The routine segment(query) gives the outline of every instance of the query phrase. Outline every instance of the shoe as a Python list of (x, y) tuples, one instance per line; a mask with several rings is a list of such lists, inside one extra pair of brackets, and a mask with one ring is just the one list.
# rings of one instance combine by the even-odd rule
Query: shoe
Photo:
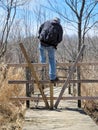
[(32, 60), (31, 63), (34, 63)]
[(49, 80), (53, 83), (59, 81), (59, 78), (57, 76), (54, 80)]

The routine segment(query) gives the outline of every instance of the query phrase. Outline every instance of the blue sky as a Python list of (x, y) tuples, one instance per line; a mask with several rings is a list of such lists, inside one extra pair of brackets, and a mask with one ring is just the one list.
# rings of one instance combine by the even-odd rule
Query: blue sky
[[(40, 26), (40, 24), (49, 19), (53, 19), (55, 17), (59, 17), (61, 19), (61, 23), (64, 28), (65, 32), (68, 34), (72, 34), (76, 33), (75, 30), (71, 24), (67, 23), (65, 25), (65, 22), (63, 18), (64, 17), (60, 17), (62, 16), (54, 11), (53, 10), (55, 9), (51, 8), (51, 7), (47, 1), (48, 0), (31, 0), (30, 4), (26, 5), (25, 6), (25, 10), (27, 7), (27, 9), (29, 15), (29, 19), (30, 17), (32, 19), (32, 23), (35, 27), (35, 29), (33, 31), (35, 30), (36, 33), (36, 28), (37, 28), (36, 25)], [(65, 8), (66, 9), (64, 0), (50, 0), (50, 1), (53, 5), (54, 8), (58, 10), (60, 10), (61, 13), (64, 12)], [(23, 8), (19, 7), (21, 8), (18, 8), (17, 18), (21, 18), (25, 15), (27, 14), (23, 11)], [(38, 14), (39, 10), (41, 12), (40, 17)], [(67, 11), (68, 13), (68, 10)]]
[[(40, 25), (40, 24), (46, 20), (51, 19), (56, 16), (56, 17), (60, 17), (61, 21), (62, 26), (63, 25), (65, 32), (65, 33), (73, 35), (71, 34), (77, 34), (76, 29), (77, 28), (76, 19), (75, 14), (73, 17), (73, 14), (67, 6), (66, 7), (65, 0), (50, 0), (51, 4), (52, 2), (52, 8), (47, 1), (48, 0), (31, 0), (30, 4), (27, 6), (26, 4), (25, 7), (26, 7), (33, 22), (33, 25), (34, 23), (36, 27), (36, 24)], [(75, 22), (70, 23), (65, 20), (64, 17), (66, 17), (74, 21)], [(55, 11), (53, 10), (61, 11), (59, 12), (65, 16), (63, 17)], [(98, 14), (97, 10), (98, 12), (98, 5), (95, 9), (95, 13), (96, 11)], [(38, 13), (40, 10), (41, 14), (39, 16)], [(90, 32), (91, 36), (93, 33), (91, 30)], [(98, 15), (97, 15), (95, 19), (98, 19)], [(93, 24), (92, 23), (92, 20), (91, 23), (89, 25)], [(96, 32), (96, 30), (93, 31)], [(28, 8), (29, 5), (29, 10)], [(36, 23), (37, 21), (38, 23)]]
[[(18, 7), (17, 9), (17, 13), (16, 18), (15, 20), (20, 22), (24, 27), (24, 20), (26, 20), (25, 22), (27, 23), (29, 28), (32, 32), (33, 33), (37, 33), (38, 29), (38, 28), (42, 22), (44, 22), (46, 20), (51, 19), (55, 17), (59, 17), (61, 19), (61, 23), (64, 29), (65, 33), (69, 35), (76, 34), (77, 34), (77, 29), (76, 31), (77, 26), (76, 22), (75, 24), (76, 18), (69, 9), (66, 5), (65, 2), (65, 0), (50, 0), (50, 1), (52, 4), (53, 8), (49, 5), (48, 0), (29, 0), (30, 2), (22, 7)], [(72, 21), (74, 22), (70, 23), (64, 19), (65, 16), (66, 17), (69, 19), (74, 20)], [(65, 15), (64, 16), (64, 17), (63, 17), (59, 14), (54, 11), (54, 10), (58, 11), (59, 10), (61, 14)], [(92, 31), (91, 29), (90, 33), (92, 36), (93, 32), (94, 31), (95, 31), (96, 34), (96, 28), (95, 30)], [(2, 12), (0, 8), (0, 17), (2, 17)], [(96, 7), (95, 12), (97, 12), (98, 10), (98, 5), (97, 8)], [(98, 15), (97, 15), (95, 19), (98, 19)], [(89, 24), (92, 24), (92, 20), (91, 23)], [(91, 0), (87, 0), (89, 1)], [(98, 34), (98, 31), (97, 32)]]

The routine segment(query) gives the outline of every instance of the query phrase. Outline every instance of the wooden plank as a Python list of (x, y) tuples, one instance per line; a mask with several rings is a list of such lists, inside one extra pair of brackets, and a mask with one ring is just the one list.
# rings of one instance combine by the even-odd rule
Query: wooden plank
[[(98, 96), (80, 96), (74, 97), (68, 96), (70, 97), (62, 97), (61, 100), (98, 100)], [(14, 100), (24, 100), (22, 101), (31, 100), (35, 100), (33, 101), (42, 100), (43, 102), (43, 98), (41, 97), (12, 97), (9, 99)], [(53, 97), (53, 100), (57, 100), (58, 97)], [(49, 99), (50, 101), (50, 97), (46, 97), (48, 101)]]
[(50, 90), (50, 109), (53, 109), (53, 84), (51, 83), (49, 84)]
[(80, 59), (81, 55), (82, 55), (85, 47), (85, 45), (83, 45), (79, 53), (75, 62), (71, 68), (71, 72), (70, 70), (68, 77), (63, 86), (60, 93), (58, 98), (54, 106), (56, 109), (60, 101), (65, 90), (66, 89), (70, 79), (71, 79), (71, 77), (75, 70), (76, 66), (76, 65)]
[[(84, 80), (68, 80), (68, 83), (98, 83), (98, 80), (88, 79)], [(20, 84), (33, 83), (33, 82), (36, 83), (36, 81), (34, 80), (9, 80), (8, 83), (11, 84)], [(50, 83), (50, 80), (39, 80), (40, 85), (41, 84)], [(55, 83), (65, 83), (67, 81), (65, 80), (60, 80)]]
[[(97, 66), (98, 64), (98, 62), (80, 62), (76, 63), (76, 66), (90, 66), (94, 65)], [(69, 67), (74, 65), (72, 64), (75, 63), (75, 62), (71, 63), (57, 63), (57, 66), (64, 66), (62, 67), (67, 66)]]
[[(31, 97), (31, 93), (34, 92), (34, 85), (33, 81), (30, 85), (29, 81), (27, 84), (26, 82), (26, 95), (27, 97)], [(27, 81), (31, 80), (31, 72), (29, 68), (30, 67), (26, 67), (25, 69), (26, 79)], [(30, 106), (30, 101), (27, 101), (26, 103), (26, 107), (29, 108)]]
[(46, 96), (44, 94), (42, 87), (39, 82), (38, 79), (38, 78), (34, 69), (33, 63), (32, 65), (31, 62), (24, 47), (22, 43), (21, 43), (19, 44), (22, 52), (23, 53), (26, 60), (28, 64), (28, 68), (29, 67), (31, 71), (32, 77), (34, 77), (39, 90), (41, 94), (47, 108), (49, 108), (49, 106)]
[[(89, 63), (85, 62), (81, 62), (83, 63), (77, 63), (76, 66), (90, 66), (94, 65), (97, 66), (98, 64), (98, 62), (87, 62)], [(6, 65), (9, 67), (28, 67), (28, 64), (26, 63), (16, 64), (10, 63)], [(38, 67), (47, 66), (49, 65), (45, 63), (32, 63), (34, 67)], [(61, 62), (63, 63), (57, 63), (57, 66), (64, 66), (62, 67), (68, 66), (72, 66), (74, 62), (72, 63), (65, 63)]]
[[(16, 64), (10, 63), (6, 65), (9, 67), (28, 67), (28, 64), (26, 63)], [(41, 64), (43, 63), (30, 63), (33, 64), (34, 67), (40, 67), (47, 66), (49, 65), (45, 63)]]

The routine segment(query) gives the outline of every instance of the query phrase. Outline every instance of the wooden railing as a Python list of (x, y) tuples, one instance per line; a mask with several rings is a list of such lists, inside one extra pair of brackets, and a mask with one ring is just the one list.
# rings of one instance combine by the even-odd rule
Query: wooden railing
[[(40, 96), (39, 98), (35, 97), (31, 97), (30, 90), (29, 91), (30, 87), (29, 85), (33, 84), (32, 85), (32, 89), (34, 89), (34, 85), (36, 81), (31, 78), (30, 74), (28, 75), (29, 72), (27, 71), (28, 65), (25, 63), (21, 64), (8, 64), (8, 67), (16, 67), (14, 68), (21, 67), (26, 68), (26, 80), (9, 80), (8, 83), (11, 84), (26, 84), (26, 97), (13, 97), (10, 99), (15, 100), (25, 100), (27, 105), (27, 107), (28, 109), (30, 105), (30, 101), (35, 100), (33, 101), (40, 100), (42, 101), (43, 100)], [(98, 96), (78, 96), (76, 97), (62, 97), (61, 100), (98, 100)], [(73, 80), (71, 79), (67, 82), (70, 83), (98, 83), (98, 80), (97, 79), (93, 80), (95, 79), (89, 79)], [(78, 66), (84, 66), (82, 67), (89, 66), (98, 66), (98, 62), (86, 63), (86, 62), (84, 63), (77, 63)], [(70, 63), (60, 63), (56, 64), (60, 67), (64, 66), (62, 67), (72, 66), (72, 64)], [(48, 64), (32, 63), (34, 66), (35, 67), (44, 67), (42, 66), (48, 67)], [(41, 84), (48, 84), (51, 82), (48, 80), (39, 80), (38, 82)], [(61, 83), (63, 84), (67, 81), (65, 80), (59, 80), (57, 83), (59, 88), (60, 87), (62, 86), (59, 86), (59, 82), (61, 85)], [(58, 97), (54, 97), (54, 95), (52, 99), (51, 99), (53, 103), (53, 100), (57, 100)], [(46, 97), (48, 101), (49, 99), (50, 101), (50, 97)]]
[[(38, 67), (36, 68), (43, 67), (48, 67), (48, 64), (44, 64), (34, 63), (31, 64), (28, 56), (25, 49), (21, 43), (20, 45), (21, 49), (26, 59), (27, 63), (28, 64), (23, 63), (25, 64), (8, 64), (8, 67), (25, 67), (26, 69), (26, 80), (9, 80), (8, 83), (11, 84), (26, 84), (26, 97), (11, 97), (11, 99), (15, 100), (19, 99), (17, 100), (26, 100), (27, 107), (29, 107), (30, 104), (29, 103), (30, 100), (42, 100), (44, 101), (47, 108), (53, 109), (54, 107), (57, 108), (59, 104), (60, 100), (94, 100), (92, 99), (97, 100), (98, 98), (97, 96), (93, 97), (89, 96), (90, 97), (86, 96), (82, 97), (81, 96), (73, 97), (63, 97), (63, 94), (65, 90), (68, 86), (69, 83), (98, 83), (98, 80), (89, 79), (83, 80), (85, 79), (79, 80), (75, 80), (73, 79), (72, 81), (71, 77), (74, 72), (76, 67), (79, 66), (97, 65), (98, 65), (98, 63), (79, 63), (79, 60), (83, 52), (84, 48), (84, 45), (81, 49), (79, 53), (75, 62), (73, 63), (57, 63), (57, 66), (63, 67), (67, 67), (66, 66), (71, 68), (71, 69), (68, 73), (68, 75), (66, 79), (67, 80), (61, 80), (57, 82), (56, 83), (56, 84), (63, 83), (63, 86), (60, 93), (58, 97), (54, 97), (53, 91), (53, 87), (54, 83), (53, 85), (49, 80), (39, 80), (34, 69), (34, 67)], [(35, 97), (31, 97), (29, 88), (30, 86), (28, 85), (32, 83), (33, 84), (33, 88), (35, 83), (36, 83), (40, 91), (42, 97), (39, 98)], [(45, 85), (43, 84), (48, 84), (50, 88), (50, 97), (47, 97), (44, 93), (43, 88), (42, 90), (42, 85)], [(49, 107), (48, 100), (50, 100), (50, 105)], [(56, 100), (55, 104), (54, 104), (53, 100)], [(27, 71), (29, 67), (30, 71)], [(27, 74), (30, 73), (32, 74)]]

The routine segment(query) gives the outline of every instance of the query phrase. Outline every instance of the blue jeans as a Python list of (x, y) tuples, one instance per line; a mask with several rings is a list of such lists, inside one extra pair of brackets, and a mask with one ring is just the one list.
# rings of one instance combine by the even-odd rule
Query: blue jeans
[(56, 77), (56, 66), (55, 53), (55, 48), (52, 46), (46, 47), (40, 44), (39, 45), (40, 60), (41, 63), (46, 63), (46, 52), (48, 54), (49, 66), (49, 74), (50, 80), (54, 80)]

